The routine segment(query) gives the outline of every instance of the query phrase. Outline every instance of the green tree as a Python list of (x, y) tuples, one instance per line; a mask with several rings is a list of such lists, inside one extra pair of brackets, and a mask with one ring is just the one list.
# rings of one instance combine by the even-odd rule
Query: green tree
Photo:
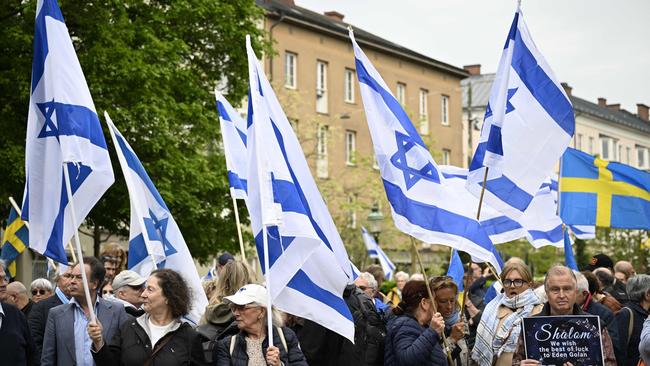
[[(107, 111), (135, 150), (177, 221), (194, 256), (203, 260), (218, 250), (235, 250), (237, 241), (222, 153), (215, 142), (220, 140), (212, 90), (218, 82), (233, 102), (241, 100), (247, 88), (247, 61), (245, 49), (245, 35), (250, 33), (255, 49), (270, 50), (269, 43), (264, 41), (264, 31), (257, 27), (264, 15), (253, 0), (236, 1), (208, 0), (161, 1), (124, 0), (84, 1), (60, 0), (60, 5), (98, 112)], [(28, 105), (36, 1), (6, 0), (0, 3), (0, 106), (2, 112), (0, 146), (1, 168), (0, 197), (21, 197), (24, 184), (24, 144)], [(129, 213), (129, 197), (111, 141), (107, 138), (115, 172), (116, 182), (89, 215), (85, 225), (94, 229), (92, 233), (98, 251), (102, 232), (124, 234), (128, 233)]]

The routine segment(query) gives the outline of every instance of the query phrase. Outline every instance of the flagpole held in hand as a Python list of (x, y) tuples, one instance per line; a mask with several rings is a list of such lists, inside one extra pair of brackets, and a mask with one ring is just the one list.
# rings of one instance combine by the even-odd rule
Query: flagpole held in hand
[(239, 242), (241, 255), (242, 257), (242, 261), (246, 262), (246, 258), (243, 240), (242, 235), (240, 220), (239, 216), (237, 200), (234, 193), (234, 190), (231, 186), (230, 190), (230, 194), (233, 202), (234, 213), (236, 222), (238, 238)]
[(271, 290), (269, 256), (268, 233), (267, 226), (263, 224), (263, 233), (264, 261), (264, 273), (266, 285), (267, 295), (267, 305), (266, 303), (267, 311), (267, 335), (269, 342), (269, 346), (273, 346), (273, 340), (272, 307)]
[[(74, 202), (68, 169), (68, 162), (63, 162), (63, 167), (64, 177), (70, 210), (72, 225), (75, 228), (74, 233), (74, 238), (78, 256), (81, 260), (83, 258), (83, 254), (78, 233), (78, 228), (76, 215), (74, 206)], [(90, 323), (96, 324), (96, 316), (94, 310), (94, 305), (91, 298), (89, 288), (88, 281), (83, 261), (79, 261), (82, 278), (82, 283), (90, 316)]]
[[(416, 255), (416, 258), (425, 280), (426, 289), (433, 308), (434, 313), (438, 312), (436, 304), (433, 293), (431, 290), (428, 276), (422, 262), (415, 240), (412, 236), (409, 236), (414, 250)], [(454, 361), (449, 350), (447, 349), (446, 344), (446, 338), (443, 327), (443, 331), (441, 335), (441, 339), (443, 340), (444, 348), (445, 353), (446, 353), (449, 365), (455, 365)]]

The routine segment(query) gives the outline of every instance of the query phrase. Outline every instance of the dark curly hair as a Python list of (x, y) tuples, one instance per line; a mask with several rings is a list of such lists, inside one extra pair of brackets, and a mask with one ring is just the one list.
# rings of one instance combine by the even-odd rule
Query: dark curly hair
[(190, 309), (190, 299), (191, 295), (189, 287), (183, 277), (176, 271), (169, 269), (158, 269), (151, 272), (151, 275), (156, 277), (158, 280), (159, 286), (162, 290), (163, 294), (167, 300), (167, 303), (174, 318), (178, 318), (188, 313)]

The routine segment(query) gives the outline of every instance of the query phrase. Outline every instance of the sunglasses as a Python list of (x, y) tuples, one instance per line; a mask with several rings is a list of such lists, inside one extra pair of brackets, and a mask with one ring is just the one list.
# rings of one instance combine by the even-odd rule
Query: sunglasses
[(48, 291), (43, 289), (35, 289), (31, 291), (32, 296), (41, 295), (45, 295)]

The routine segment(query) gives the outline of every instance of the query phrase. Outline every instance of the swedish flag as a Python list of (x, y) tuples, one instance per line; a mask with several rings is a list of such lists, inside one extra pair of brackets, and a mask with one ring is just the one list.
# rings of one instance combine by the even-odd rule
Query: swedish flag
[(650, 230), (650, 173), (619, 163), (606, 161), (577, 150), (569, 148), (563, 155), (559, 187), (560, 193), (560, 214), (564, 223), (574, 225), (593, 225), (604, 227)]
[(16, 265), (15, 260), (25, 249), (28, 245), (29, 237), (29, 233), (24, 221), (23, 221), (12, 206), (5, 230), (1, 250), (0, 259), (4, 260), (7, 265), (7, 269), (11, 277), (16, 277)]

